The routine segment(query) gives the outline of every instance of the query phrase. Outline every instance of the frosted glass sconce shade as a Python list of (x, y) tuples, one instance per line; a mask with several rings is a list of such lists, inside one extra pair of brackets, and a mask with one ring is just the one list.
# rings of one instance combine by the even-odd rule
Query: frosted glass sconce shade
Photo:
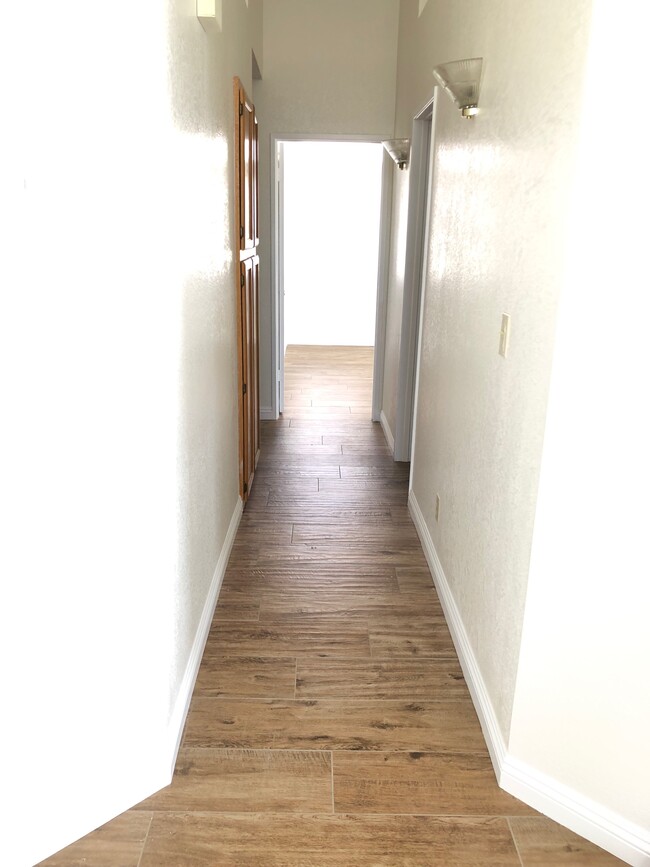
[(395, 139), (382, 141), (382, 145), (401, 170), (407, 166), (409, 160), (410, 148), (410, 139)]
[(461, 112), (462, 116), (466, 118), (471, 118), (477, 113), (483, 58), (473, 58), (464, 60), (455, 61), (442, 64), (434, 68), (433, 75)]

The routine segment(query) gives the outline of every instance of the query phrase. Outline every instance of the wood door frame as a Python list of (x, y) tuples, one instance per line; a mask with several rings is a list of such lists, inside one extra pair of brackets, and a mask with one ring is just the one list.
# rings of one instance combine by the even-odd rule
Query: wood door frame
[[(270, 409), (262, 410), (262, 419), (277, 420), (283, 408), (284, 388), (284, 271), (283, 250), (284, 228), (284, 206), (282, 181), (283, 161), (282, 142), (306, 142), (381, 143), (383, 137), (370, 135), (320, 134), (300, 133), (272, 133), (270, 142), (272, 203), (271, 212), (271, 343), (272, 399)], [(374, 343), (375, 358), (373, 376), (373, 421), (374, 417), (374, 378), (379, 369), (383, 375), (385, 340), (380, 344)], [(387, 282), (383, 285), (378, 278), (377, 316), (382, 309), (385, 318)], [(378, 275), (382, 271), (383, 257), (388, 257), (389, 251), (383, 247), (380, 233), (379, 264)], [(382, 209), (385, 203), (382, 190)]]
[[(234, 141), (234, 248), (236, 290), (239, 453), (239, 494), (243, 502), (247, 501), (259, 453), (259, 295), (254, 298), (255, 321), (249, 323), (250, 314), (249, 305), (242, 304), (242, 290), (247, 288), (247, 272), (252, 269), (253, 292), (258, 294), (259, 280), (258, 236), (259, 226), (259, 129), (254, 107), (239, 77), (233, 77)], [(253, 457), (250, 461), (251, 430), (250, 426), (251, 406), (254, 413), (252, 443)], [(251, 346), (253, 345), (253, 370), (247, 368)], [(250, 170), (244, 179), (242, 170), (248, 156)], [(248, 134), (242, 136), (242, 117), (246, 118), (245, 122)], [(249, 339), (245, 340), (244, 327), (251, 324)], [(248, 154), (244, 153), (248, 142), (252, 143)]]

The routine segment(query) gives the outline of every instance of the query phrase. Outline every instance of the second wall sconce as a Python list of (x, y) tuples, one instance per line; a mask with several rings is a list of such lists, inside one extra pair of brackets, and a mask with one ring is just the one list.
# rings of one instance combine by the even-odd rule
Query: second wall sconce
[(478, 104), (483, 58), (473, 58), (440, 64), (434, 68), (433, 75), (461, 112), (462, 116), (467, 119), (473, 118), (478, 113)]
[(410, 139), (395, 139), (382, 141), (382, 145), (401, 170), (405, 169), (408, 164), (410, 151)]

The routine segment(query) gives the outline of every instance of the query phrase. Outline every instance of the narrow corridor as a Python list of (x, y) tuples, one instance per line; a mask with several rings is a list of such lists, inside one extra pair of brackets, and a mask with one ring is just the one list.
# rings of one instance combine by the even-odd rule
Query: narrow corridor
[(120, 867), (418, 867), (604, 865), (622, 863), (533, 811), (498, 788), (482, 734), (407, 506), (408, 467), (393, 461), (379, 425), (369, 422), (372, 350), (292, 347), (286, 361), (286, 411), (281, 421), (264, 423), (261, 461), (231, 556), (199, 674), (172, 785), (45, 864)]

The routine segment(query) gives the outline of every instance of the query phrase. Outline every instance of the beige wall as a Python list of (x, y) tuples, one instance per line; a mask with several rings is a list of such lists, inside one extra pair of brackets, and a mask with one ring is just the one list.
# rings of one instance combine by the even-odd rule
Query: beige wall
[[(383, 138), (392, 136), (395, 104), (398, 0), (328, 0), (324, 2), (306, 2), (302, 0), (273, 0), (264, 6), (264, 79), (255, 83), (254, 96), (260, 127), (260, 184), (262, 191), (270, 189), (270, 136), (275, 133), (367, 135)], [(260, 351), (262, 407), (271, 407), (273, 380), (271, 367), (270, 196), (263, 193), (260, 210), (261, 222), (261, 310)], [(314, 249), (315, 256), (328, 255), (316, 243)]]
[[(475, 121), (464, 122), (444, 94), (438, 100), (435, 124), (435, 176), (424, 307), (412, 489), (449, 585), (507, 756), (506, 775), (516, 790), (580, 832), (609, 847), (627, 835), (633, 843), (616, 851), (637, 864), (647, 864), (649, 802), (646, 783), (650, 762), (646, 735), (650, 714), (646, 665), (650, 652), (644, 620), (648, 609), (642, 499), (648, 480), (646, 412), (639, 405), (648, 366), (639, 278), (644, 273), (642, 225), (634, 215), (643, 212), (648, 190), (647, 137), (634, 132), (634, 96), (606, 71), (631, 65), (630, 81), (641, 76), (643, 12), (631, 3), (615, 9), (605, 2), (429, 1), (418, 20), (418, 0), (403, 0), (401, 7), (396, 133), (408, 135), (412, 116), (432, 93), (431, 68), (444, 61), (481, 55), (485, 60), (480, 112)], [(501, 313), (511, 314), (512, 330), (508, 359), (497, 355)], [(436, 492), (441, 496), (440, 521), (434, 520)]]
[(3, 323), (12, 322), (2, 341), (3, 371), (12, 370), (11, 387), (3, 399), (3, 494), (7, 507), (2, 556), (3, 591), (12, 595), (3, 601), (2, 658), (11, 661), (5, 699), (12, 712), (1, 737), (11, 753), (3, 763), (3, 785), (12, 795), (9, 813), (5, 807), (0, 863), (31, 865), (168, 782), (183, 700), (181, 686), (215, 569), (238, 501), (235, 298), (232, 253), (233, 128), (232, 77), (236, 72), (251, 90), (251, 54), (256, 19), (243, 0), (223, 0), (223, 32), (205, 33), (194, 14), (194, 1), (134, 4), (119, 1), (102, 8), (76, 2), (40, 10), (38, 23), (21, 21), (13, 28), (16, 116), (5, 113), (7, 147), (13, 158), (3, 163), (2, 246), (15, 252), (15, 262), (3, 256)]
[[(610, 809), (617, 824), (622, 816), (650, 848), (650, 679), (647, 672), (650, 658), (650, 571), (647, 560), (647, 538), (650, 424), (646, 410), (649, 372), (646, 225), (642, 217), (650, 190), (647, 135), (634, 124), (636, 95), (602, 70), (625, 67), (632, 80), (643, 75), (648, 12), (631, 2), (613, 5), (597, 0), (594, 12), (577, 168), (569, 217), (567, 253), (560, 306), (531, 565), (510, 744), (513, 756)], [(649, 864), (649, 854), (634, 863)]]
[[(517, 670), (553, 342), (555, 311), (562, 278), (569, 182), (575, 163), (581, 76), (585, 53), (589, 3), (533, 2), (429, 2), (418, 20), (417, 0), (403, 0), (400, 24), (398, 130), (405, 133), (407, 121), (433, 92), (432, 68), (442, 61), (477, 56), (485, 57), (480, 116), (465, 122), (443, 93), (436, 109), (433, 205), (424, 305), (413, 489), (451, 587), (504, 738), (509, 731)], [(512, 316), (512, 334), (508, 360), (497, 355), (502, 312)], [(436, 492), (442, 498), (440, 523), (434, 519)]]

